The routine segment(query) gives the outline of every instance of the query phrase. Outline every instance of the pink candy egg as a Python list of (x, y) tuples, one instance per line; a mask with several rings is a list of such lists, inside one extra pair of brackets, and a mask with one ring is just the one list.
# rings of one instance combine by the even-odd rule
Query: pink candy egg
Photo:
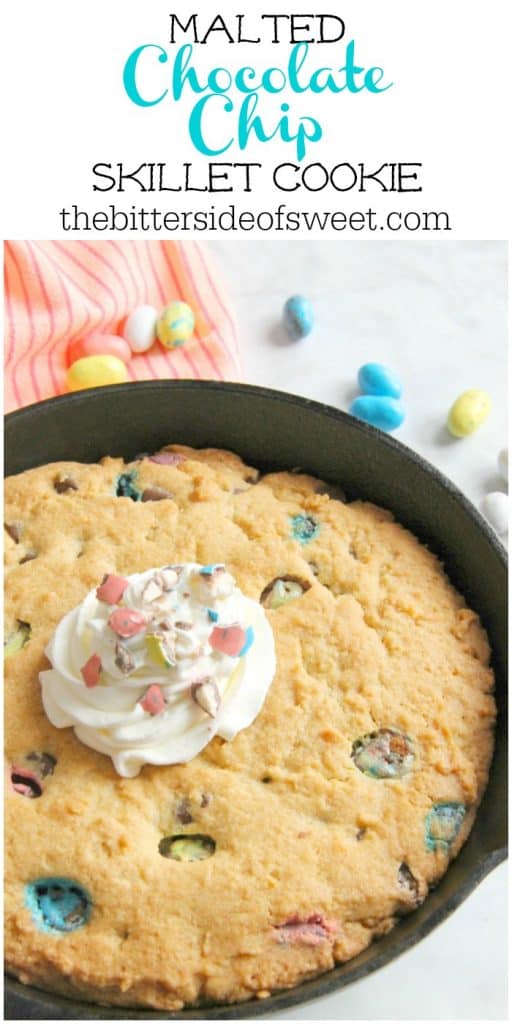
[(129, 345), (125, 339), (115, 335), (96, 332), (87, 336), (81, 337), (70, 343), (67, 350), (67, 355), (68, 367), (76, 361), (87, 356), (100, 355), (114, 355), (126, 364), (129, 362), (132, 353)]

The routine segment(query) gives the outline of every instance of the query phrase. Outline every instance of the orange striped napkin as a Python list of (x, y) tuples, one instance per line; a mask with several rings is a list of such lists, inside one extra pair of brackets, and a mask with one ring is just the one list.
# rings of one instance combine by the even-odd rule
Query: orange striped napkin
[(187, 302), (196, 313), (196, 326), (193, 338), (182, 348), (168, 353), (156, 342), (149, 352), (134, 355), (128, 365), (129, 378), (133, 380), (168, 378), (241, 379), (239, 343), (234, 317), (212, 264), (211, 256), (196, 242), (128, 241), (13, 241), (4, 243), (5, 291), (5, 407), (7, 411), (66, 391), (67, 349), (69, 342), (94, 331), (117, 334), (124, 318), (140, 304), (151, 304), (159, 310), (175, 298)]

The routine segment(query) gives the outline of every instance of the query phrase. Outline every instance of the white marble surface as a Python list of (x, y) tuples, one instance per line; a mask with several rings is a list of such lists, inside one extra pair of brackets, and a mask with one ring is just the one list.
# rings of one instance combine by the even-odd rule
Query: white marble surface
[[(346, 410), (354, 394), (358, 366), (367, 361), (380, 361), (392, 367), (401, 376), (408, 418), (395, 435), (442, 470), (478, 505), (487, 490), (506, 489), (496, 470), (497, 451), (506, 444), (506, 245), (501, 242), (226, 242), (211, 243), (238, 315), (247, 381), (318, 399)], [(327, 1020), (420, 1019), (475, 1019), (498, 1020), (507, 1018), (507, 865), (500, 865), (444, 924), (408, 953), (370, 977), (300, 1009), (274, 1015), (275, 1019)], [(457, 441), (444, 430), (447, 412), (456, 395), (470, 387), (484, 387), (492, 397), (492, 415), (472, 437)], [(306, 340), (290, 343), (282, 334), (279, 317), (286, 298), (295, 293), (305, 294), (315, 305), (316, 329)]]
[[(506, 244), (502, 242), (276, 242), (210, 242), (208, 248), (215, 253), (238, 316), (247, 382), (307, 396), (346, 410), (357, 391), (357, 371), (362, 362), (377, 361), (388, 365), (400, 374), (408, 416), (394, 436), (416, 450), (450, 477), (477, 505), (488, 490), (506, 489), (497, 472), (497, 451), (506, 444), (507, 286)], [(448, 410), (459, 393), (475, 386), (489, 391), (493, 404), (490, 417), (470, 438), (456, 440), (444, 429)], [(305, 294), (314, 305), (317, 320), (313, 333), (298, 343), (288, 341), (280, 325), (282, 307), (290, 294)]]

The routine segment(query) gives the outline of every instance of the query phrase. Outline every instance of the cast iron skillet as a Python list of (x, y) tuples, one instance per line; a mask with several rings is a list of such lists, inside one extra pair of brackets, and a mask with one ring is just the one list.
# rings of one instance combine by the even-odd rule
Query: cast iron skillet
[(195, 381), (157, 381), (105, 387), (51, 399), (6, 416), (6, 474), (14, 474), (43, 463), (62, 460), (96, 461), (105, 454), (130, 458), (172, 442), (234, 449), (249, 463), (262, 467), (299, 468), (341, 485), (349, 498), (369, 499), (388, 508), (444, 560), (449, 577), (479, 613), (492, 641), (498, 709), (496, 748), (488, 787), (469, 839), (443, 879), (422, 906), (356, 958), (314, 980), (261, 1001), (172, 1013), (99, 1007), (54, 996), (6, 979), (6, 1019), (151, 1019), (244, 1018), (284, 1009), (326, 994), (376, 970), (419, 941), (456, 908), (492, 868), (505, 858), (507, 850), (506, 693), (506, 554), (494, 534), (464, 496), (432, 466), (392, 438), (328, 406), (263, 388)]

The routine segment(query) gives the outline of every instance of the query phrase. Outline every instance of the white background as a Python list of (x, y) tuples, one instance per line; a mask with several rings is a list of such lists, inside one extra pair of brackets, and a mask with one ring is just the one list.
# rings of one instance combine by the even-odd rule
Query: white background
[[(499, 242), (264, 242), (210, 243), (209, 250), (216, 256), (238, 317), (246, 379), (253, 384), (260, 384), (318, 399), (346, 411), (357, 393), (357, 370), (364, 362), (377, 361), (394, 368), (401, 378), (407, 417), (395, 436), (418, 451), (454, 481), (477, 506), (488, 491), (506, 488), (497, 473), (497, 453), (507, 442), (507, 246)], [(484, 425), (468, 439), (456, 439), (445, 429), (448, 410), (459, 393), (471, 388), (484, 388), (491, 397), (492, 411)], [(282, 308), (287, 298), (298, 293), (307, 296), (314, 305), (316, 319), (314, 332), (301, 342), (291, 342), (281, 327)]]
[[(449, 210), (453, 227), (451, 238), (502, 238), (509, 180), (506, 152), (508, 146), (506, 93), (508, 85), (507, 3), (502, 0), (428, 0), (392, 0), (383, 4), (382, 0), (298, 0), (284, 9), (299, 12), (337, 12), (348, 26), (343, 43), (312, 47), (312, 67), (343, 64), (346, 42), (353, 38), (362, 64), (383, 66), (394, 87), (377, 97), (369, 93), (289, 97), (293, 112), (316, 115), (324, 127), (324, 140), (312, 149), (311, 158), (327, 164), (367, 162), (371, 170), (385, 161), (423, 162), (423, 194), (393, 198), (376, 191), (367, 194), (301, 193), (283, 197), (311, 209), (365, 209), (371, 204), (377, 208)], [(184, 19), (195, 9), (206, 19), (248, 8), (247, 32), (259, 29), (257, 14), (269, 8), (260, 2), (242, 5), (229, 0), (217, 5), (201, 0), (194, 5), (153, 0), (136, 5), (119, 0), (18, 0), (10, 2), (2, 66), (4, 110), (4, 237), (53, 238), (63, 235), (56, 212), (74, 203), (92, 210), (110, 202), (186, 209), (203, 202), (202, 194), (165, 193), (163, 198), (134, 191), (123, 194), (92, 192), (92, 164), (124, 161), (131, 170), (143, 162), (164, 161), (177, 173), (183, 162), (191, 159), (201, 175), (206, 160), (194, 151), (187, 137), (188, 99), (141, 110), (129, 101), (122, 87), (122, 69), (129, 54), (140, 44), (154, 42), (169, 48), (169, 12), (173, 10)], [(252, 62), (261, 70), (269, 65), (286, 63), (290, 45), (231, 46), (216, 35), (208, 45), (196, 47), (195, 60), (201, 74), (222, 63), (234, 68)], [(235, 150), (220, 158), (259, 160), (266, 164), (265, 183), (269, 181), (268, 169), (293, 156), (289, 145), (252, 144), (243, 156)], [(219, 196), (221, 204), (236, 198), (247, 208), (275, 207), (283, 196), (268, 184), (255, 194)], [(154, 84), (163, 89), (170, 66), (155, 66)]]
[[(507, 489), (497, 472), (496, 457), (506, 438), (506, 247), (504, 243), (278, 243), (266, 242), (237, 244), (224, 242), (211, 246), (232, 297), (239, 322), (247, 381), (323, 400), (345, 411), (355, 392), (358, 366), (367, 361), (380, 360), (394, 369), (402, 381), (408, 417), (395, 436), (426, 457), (455, 482), (477, 505), (488, 489)], [(507, 1014), (507, 865), (502, 865), (488, 877), (455, 914), (417, 947), (370, 977), (313, 1004), (275, 1016), (284, 1019), (504, 1019)], [(470, 387), (486, 387), (494, 403), (489, 418), (473, 436), (455, 441), (444, 428), (448, 409), (459, 392)], [(280, 324), (284, 300), (296, 292), (306, 295), (314, 304), (316, 323), (312, 335), (299, 342), (287, 341)]]

